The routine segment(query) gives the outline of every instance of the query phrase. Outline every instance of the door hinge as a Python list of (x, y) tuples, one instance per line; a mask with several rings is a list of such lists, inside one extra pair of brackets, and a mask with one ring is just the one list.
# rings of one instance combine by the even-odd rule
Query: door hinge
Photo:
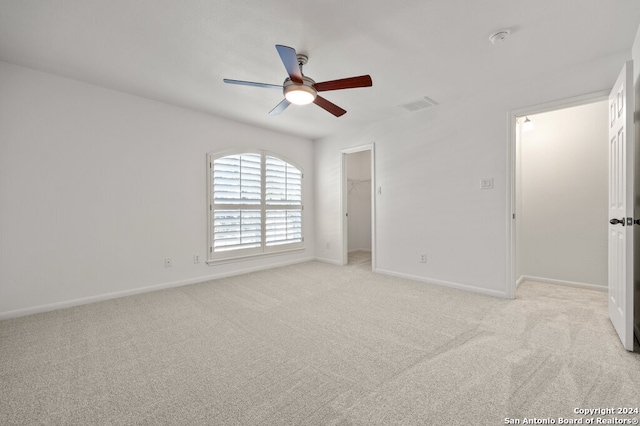
[(512, 219), (515, 219), (516, 218), (516, 214), (514, 212), (512, 215)]
[(631, 226), (635, 223), (634, 222), (633, 218), (629, 217), (627, 219), (627, 226)]

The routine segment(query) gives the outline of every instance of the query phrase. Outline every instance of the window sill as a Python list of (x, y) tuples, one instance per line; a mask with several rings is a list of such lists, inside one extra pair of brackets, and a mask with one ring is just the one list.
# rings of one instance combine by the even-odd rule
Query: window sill
[(264, 258), (272, 257), (285, 254), (290, 254), (296, 252), (301, 252), (305, 250), (305, 247), (297, 247), (295, 248), (287, 249), (263, 253), (250, 254), (224, 258), (210, 259), (206, 262), (208, 266), (213, 266), (230, 263), (233, 263)]

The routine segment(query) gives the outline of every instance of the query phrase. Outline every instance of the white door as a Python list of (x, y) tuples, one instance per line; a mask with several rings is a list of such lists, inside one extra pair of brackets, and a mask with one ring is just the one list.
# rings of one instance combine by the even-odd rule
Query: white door
[(629, 60), (622, 70), (609, 96), (609, 209), (609, 241), (608, 245), (609, 259), (608, 308), (610, 318), (625, 348), (629, 351), (633, 350), (633, 196), (634, 151), (633, 124), (634, 105), (633, 98), (633, 63)]

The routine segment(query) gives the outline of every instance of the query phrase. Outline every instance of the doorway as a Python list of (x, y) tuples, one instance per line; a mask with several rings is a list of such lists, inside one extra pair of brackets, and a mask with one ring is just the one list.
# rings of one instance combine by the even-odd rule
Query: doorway
[[(607, 93), (603, 92), (515, 111), (510, 114), (510, 199), (508, 207), (511, 215), (508, 284), (508, 296), (515, 299), (517, 286), (526, 280), (602, 290), (607, 291), (607, 143)], [(525, 119), (528, 126), (533, 125), (535, 129), (528, 131), (524, 129)]]
[(373, 144), (353, 148), (342, 151), (342, 238), (342, 265), (357, 265), (368, 269), (375, 270), (375, 182), (374, 153)]

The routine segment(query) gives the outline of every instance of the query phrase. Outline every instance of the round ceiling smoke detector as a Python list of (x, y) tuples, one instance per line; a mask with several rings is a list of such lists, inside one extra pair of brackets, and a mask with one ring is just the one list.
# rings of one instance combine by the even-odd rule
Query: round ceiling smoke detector
[(510, 31), (505, 29), (506, 30), (501, 30), (494, 33), (489, 36), (489, 39), (494, 45), (503, 42), (509, 37), (510, 33)]

